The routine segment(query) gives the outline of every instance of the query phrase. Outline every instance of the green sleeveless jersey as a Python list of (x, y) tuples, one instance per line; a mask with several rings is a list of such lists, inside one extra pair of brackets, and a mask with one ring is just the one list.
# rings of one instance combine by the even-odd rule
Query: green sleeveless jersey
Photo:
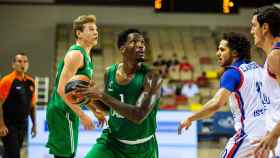
[[(109, 126), (109, 130), (112, 136), (119, 139), (128, 140), (134, 140), (138, 139), (145, 138), (154, 134), (156, 130), (156, 115), (158, 107), (157, 104), (147, 118), (140, 124), (136, 124), (130, 121), (116, 112), (112, 109), (110, 109), (109, 116), (109, 120), (108, 122)], [(118, 65), (115, 64), (109, 67), (108, 76), (106, 84), (106, 88), (105, 92), (109, 95), (121, 101), (135, 106), (138, 99), (140, 95), (143, 90), (144, 84), (144, 80), (145, 76), (149, 69), (146, 65), (142, 65), (140, 69), (136, 73), (131, 81), (126, 85), (122, 85), (118, 84), (115, 78)]]
[[(48, 106), (55, 106), (60, 109), (65, 110), (66, 110), (69, 112), (74, 114), (74, 112), (70, 109), (59, 95), (57, 91), (58, 86), (62, 70), (64, 66), (64, 58), (63, 60), (59, 62), (57, 68), (57, 72), (54, 86), (51, 98), (48, 104)], [(74, 50), (78, 50), (82, 53), (84, 60), (84, 66), (81, 68), (76, 72), (76, 75), (79, 74), (87, 76), (90, 80), (92, 78), (93, 74), (93, 65), (92, 61), (90, 57), (83, 48), (78, 45), (72, 45), (69, 49), (66, 54), (71, 51)]]

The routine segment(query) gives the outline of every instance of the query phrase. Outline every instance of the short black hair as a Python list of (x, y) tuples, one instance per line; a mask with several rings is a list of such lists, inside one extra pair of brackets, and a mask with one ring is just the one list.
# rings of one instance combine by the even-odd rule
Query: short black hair
[(128, 29), (120, 33), (119, 32), (117, 44), (118, 48), (122, 48), (120, 47), (125, 44), (127, 40), (129, 34), (133, 33), (137, 33), (142, 35), (142, 33), (137, 29), (132, 28)]
[(13, 63), (17, 62), (16, 61), (16, 56), (21, 55), (22, 56), (26, 56), (27, 58), (27, 54), (21, 51), (19, 51), (14, 55), (13, 59)]
[(277, 37), (280, 36), (280, 9), (275, 6), (267, 5), (269, 6), (264, 6), (256, 9), (253, 14), (253, 15), (257, 15), (257, 19), (261, 27), (264, 23), (267, 23), (269, 26), (270, 31), (273, 37)]
[(222, 38), (222, 40), (226, 40), (228, 42), (227, 45), (230, 49), (231, 51), (235, 51), (239, 54), (239, 58), (246, 59), (246, 60), (250, 60), (251, 58), (251, 45), (249, 40), (243, 35), (239, 33), (231, 32), (227, 32), (229, 33), (223, 33)]

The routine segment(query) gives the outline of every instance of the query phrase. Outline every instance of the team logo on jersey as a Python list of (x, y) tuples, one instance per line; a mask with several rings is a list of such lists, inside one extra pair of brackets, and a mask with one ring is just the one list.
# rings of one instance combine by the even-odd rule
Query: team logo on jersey
[(113, 81), (110, 81), (108, 85), (107, 91), (108, 90), (110, 92), (114, 91), (113, 90), (112, 85), (113, 87)]
[(262, 82), (256, 82), (256, 89), (258, 93), (262, 103), (264, 106), (268, 104), (270, 104), (270, 99), (264, 92), (263, 94), (262, 87)]

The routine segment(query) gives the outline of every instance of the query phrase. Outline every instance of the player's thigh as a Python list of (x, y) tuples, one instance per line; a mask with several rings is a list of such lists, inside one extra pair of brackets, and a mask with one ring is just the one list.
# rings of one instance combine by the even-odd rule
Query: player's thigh
[(85, 158), (115, 158), (112, 150), (109, 146), (105, 144), (98, 143), (94, 145), (86, 155)]
[(70, 118), (68, 113), (64, 111), (58, 109), (54, 109), (47, 112), (47, 119), (49, 131), (49, 136), (47, 145), (50, 149), (52, 154), (59, 155), (66, 155), (64, 154), (71, 155), (75, 150), (77, 145), (78, 129), (77, 129), (75, 124), (71, 118)]
[(126, 147), (124, 147), (118, 150), (116, 157), (121, 158), (158, 158), (158, 147), (157, 142), (155, 138), (154, 138), (145, 143), (136, 145), (122, 145)]
[(221, 157), (222, 158), (228, 158), (226, 157), (233, 158), (242, 158), (244, 157), (249, 158), (253, 158), (252, 151), (255, 149), (256, 145), (253, 145), (251, 141), (246, 137), (246, 138), (241, 139), (237, 141), (233, 138), (229, 139), (229, 140)]

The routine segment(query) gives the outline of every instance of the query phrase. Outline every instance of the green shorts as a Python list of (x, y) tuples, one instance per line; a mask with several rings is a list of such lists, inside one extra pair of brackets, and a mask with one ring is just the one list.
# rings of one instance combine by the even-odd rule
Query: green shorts
[(49, 153), (57, 156), (68, 157), (76, 153), (77, 146), (78, 140), (78, 134), (79, 120), (78, 116), (74, 115), (74, 114), (57, 108), (57, 107), (53, 106), (49, 106), (47, 110), (47, 114), (46, 115), (49, 133), (47, 145), (45, 146), (49, 148)]
[(86, 155), (85, 158), (158, 158), (158, 147), (157, 142), (155, 137), (146, 142), (141, 144), (131, 145), (125, 144), (120, 142), (114, 138), (112, 138), (109, 134), (108, 128), (107, 130), (106, 128), (100, 138), (97, 139), (97, 142)]

